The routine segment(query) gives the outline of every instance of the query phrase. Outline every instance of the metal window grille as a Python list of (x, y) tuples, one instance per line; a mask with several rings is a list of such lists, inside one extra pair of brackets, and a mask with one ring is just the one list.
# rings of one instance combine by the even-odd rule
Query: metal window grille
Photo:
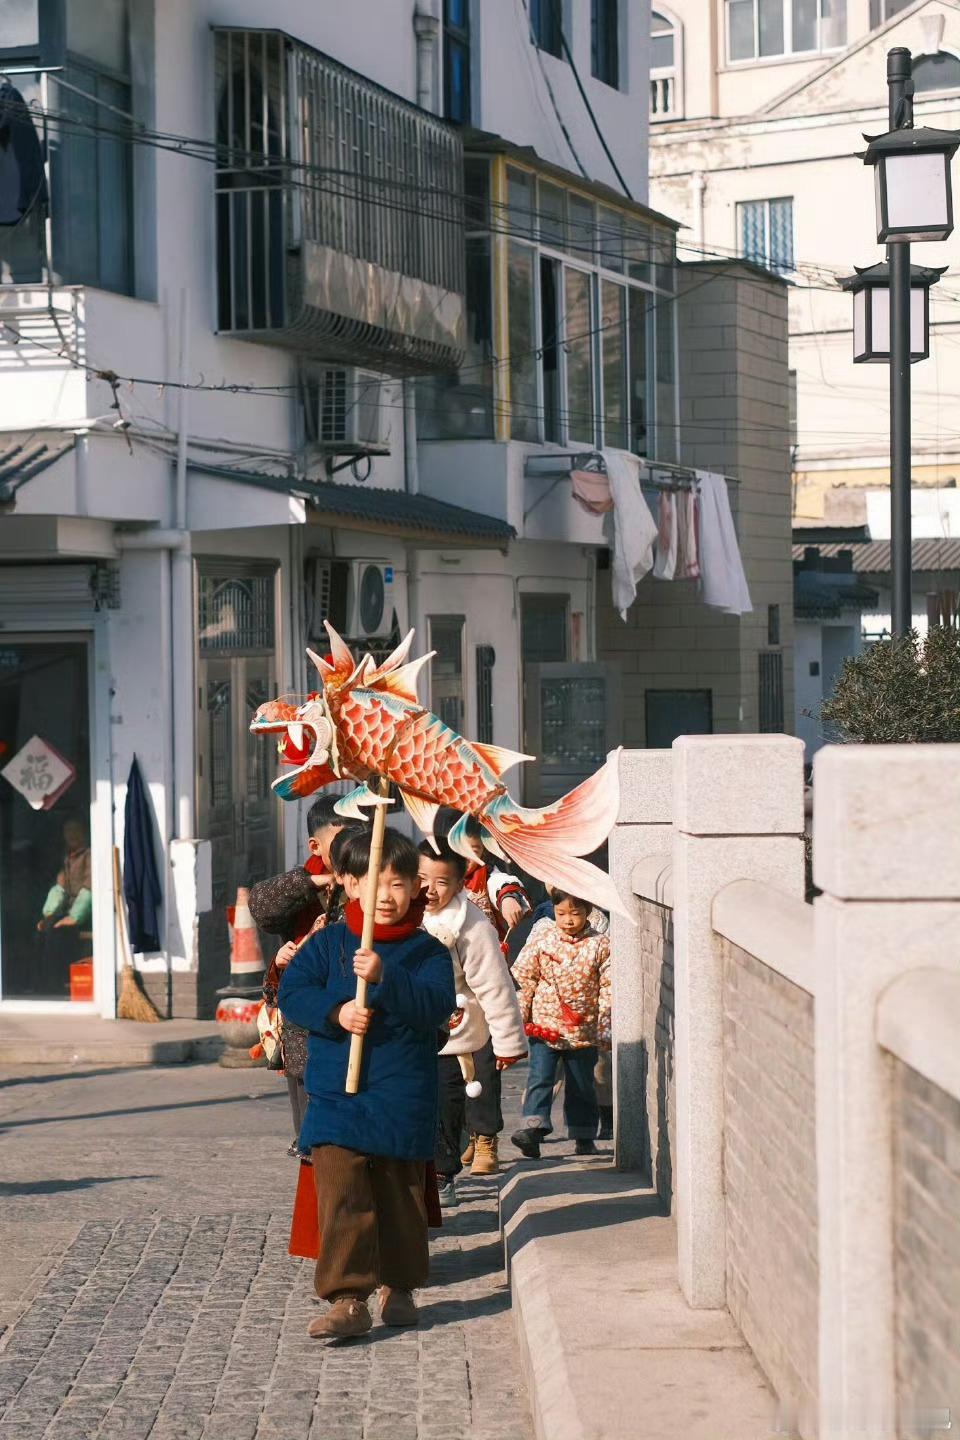
[(759, 696), (759, 733), (782, 733), (784, 729), (783, 658), (781, 651), (771, 652), (759, 652), (758, 658)]
[(495, 652), (492, 646), (477, 646), (476, 653), (477, 710), (477, 735), (480, 743), (492, 744), (494, 732), (493, 723), (493, 669), (495, 662)]
[(201, 573), (198, 590), (198, 627), (200, 652), (204, 655), (274, 652), (274, 571), (257, 575), (241, 577), (212, 573)]

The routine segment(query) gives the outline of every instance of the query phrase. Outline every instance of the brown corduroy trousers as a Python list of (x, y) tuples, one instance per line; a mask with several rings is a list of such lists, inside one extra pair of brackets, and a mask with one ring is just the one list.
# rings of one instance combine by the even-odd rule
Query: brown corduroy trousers
[(413, 1290), (426, 1284), (429, 1263), (427, 1214), (424, 1196), (425, 1163), (375, 1156), (328, 1144), (312, 1148), (320, 1233), (320, 1254), (315, 1271), (315, 1287), (319, 1297), (330, 1300), (343, 1296), (353, 1296), (365, 1300), (380, 1283), (396, 1289)]

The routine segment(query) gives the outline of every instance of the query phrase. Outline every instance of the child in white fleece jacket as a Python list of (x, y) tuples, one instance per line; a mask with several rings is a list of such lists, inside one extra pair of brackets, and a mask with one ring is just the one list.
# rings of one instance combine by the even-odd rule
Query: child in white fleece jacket
[[(500, 1072), (526, 1056), (527, 1044), (515, 987), (493, 925), (463, 892), (466, 862), (441, 842), (438, 855), (426, 841), (421, 847), (420, 877), (427, 894), (424, 927), (451, 950), (457, 994), (465, 1002), (451, 1027), (451, 1039), (440, 1054), (440, 1117), (435, 1161), (442, 1205), (456, 1204), (454, 1179), (466, 1161), (475, 1175), (495, 1174), (498, 1168), (497, 1137), (504, 1127), (500, 1101)], [(468, 1098), (459, 1056), (472, 1056), (481, 1091), (477, 1097)], [(471, 1148), (461, 1157), (461, 1138), (465, 1123), (471, 1137)]]

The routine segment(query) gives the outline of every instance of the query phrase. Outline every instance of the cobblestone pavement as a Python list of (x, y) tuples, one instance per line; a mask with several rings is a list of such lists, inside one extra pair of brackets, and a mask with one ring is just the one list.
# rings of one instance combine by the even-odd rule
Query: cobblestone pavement
[(305, 1327), (319, 1305), (312, 1294), (312, 1266), (286, 1256), (293, 1164), (283, 1157), (285, 1114), (273, 1076), (192, 1066), (190, 1071), (142, 1071), (111, 1077), (70, 1076), (31, 1086), (31, 1077), (11, 1077), (7, 1085), (28, 1087), (11, 1096), (0, 1074), (1, 1239), (8, 1258), (0, 1280), (10, 1326), (0, 1338), (0, 1440), (302, 1440), (528, 1440), (530, 1431), (497, 1229), (495, 1182), (468, 1179), (461, 1184), (462, 1203), (432, 1242), (432, 1285), (420, 1296), (422, 1323), (417, 1332), (391, 1332), (378, 1325), (365, 1340), (332, 1346), (309, 1340)]

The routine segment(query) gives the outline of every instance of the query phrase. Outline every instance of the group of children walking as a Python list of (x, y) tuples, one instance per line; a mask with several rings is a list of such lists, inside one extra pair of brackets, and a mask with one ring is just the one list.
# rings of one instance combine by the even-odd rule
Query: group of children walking
[[(373, 1322), (368, 1303), (376, 1290), (383, 1324), (409, 1327), (419, 1320), (413, 1292), (426, 1283), (428, 1268), (428, 1203), (435, 1182), (442, 1207), (457, 1204), (456, 1177), (467, 1164), (475, 1175), (493, 1175), (499, 1168), (502, 1072), (530, 1055), (522, 1125), (511, 1140), (526, 1158), (539, 1158), (542, 1141), (551, 1132), (554, 1091), (563, 1064), (565, 1123), (578, 1155), (596, 1154), (596, 1136), (610, 1133), (611, 1111), (598, 1103), (595, 1073), (610, 1045), (609, 946), (602, 917), (580, 898), (556, 890), (537, 913), (519, 881), (498, 871), (477, 840), (476, 864), (470, 865), (441, 839), (419, 845), (387, 829), (378, 884), (373, 946), (362, 949), (362, 893), (370, 855), (370, 828), (337, 817), (332, 799), (323, 798), (308, 813), (310, 857), (303, 868), (252, 887), (250, 905), (256, 923), (283, 941), (266, 983), (283, 1016), (283, 1055), (296, 1136), (290, 1152), (313, 1162), (321, 1237), (315, 1289), (331, 1306), (309, 1326), (312, 1336), (337, 1340), (366, 1334)], [(344, 1091), (351, 1035), (365, 1036), (359, 1094)], [(511, 973), (505, 953), (507, 932), (534, 920)], [(355, 1004), (357, 978), (368, 981), (367, 1007)]]

